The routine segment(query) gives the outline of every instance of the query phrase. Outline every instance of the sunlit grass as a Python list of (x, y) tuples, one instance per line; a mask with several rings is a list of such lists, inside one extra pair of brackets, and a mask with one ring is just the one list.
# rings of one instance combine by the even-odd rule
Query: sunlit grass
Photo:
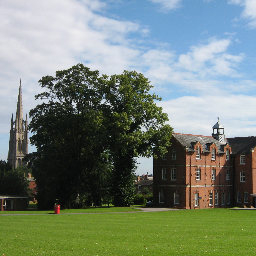
[(256, 234), (255, 222), (256, 210), (247, 210), (211, 209), (209, 210), (186, 210), (163, 212), (112, 213), (92, 214), (63, 214), (57, 215), (53, 214), (41, 215), (5, 215), (0, 216), (0, 255), (94, 255), (252, 255), (256, 254), (256, 246), (255, 242)]

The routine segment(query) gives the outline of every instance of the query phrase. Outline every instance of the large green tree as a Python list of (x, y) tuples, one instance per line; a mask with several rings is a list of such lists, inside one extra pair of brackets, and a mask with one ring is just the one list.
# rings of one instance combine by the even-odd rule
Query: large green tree
[(153, 86), (141, 73), (124, 71), (122, 75), (114, 75), (107, 79), (106, 85), (104, 89), (104, 98), (106, 101), (104, 114), (107, 130), (109, 148), (113, 161), (113, 188), (114, 204), (120, 206), (129, 205), (132, 199), (134, 178), (132, 170), (134, 170), (136, 163), (136, 157), (141, 156), (148, 157), (153, 155), (156, 147), (160, 152), (164, 153), (171, 137), (172, 128), (164, 123), (169, 120), (167, 114), (163, 113), (161, 107), (157, 106), (155, 102), (162, 99), (156, 95), (148, 93)]
[(169, 143), (172, 130), (171, 126), (164, 124), (168, 119), (166, 114), (162, 113), (162, 109), (154, 102), (161, 99), (155, 95), (148, 93), (152, 86), (142, 74), (126, 71), (122, 74), (109, 77), (105, 75), (99, 76), (99, 71), (92, 71), (80, 64), (67, 70), (57, 71), (55, 77), (49, 76), (43, 77), (39, 82), (41, 87), (45, 89), (43, 93), (36, 95), (36, 99), (43, 99), (43, 102), (30, 111), (30, 129), (33, 134), (31, 141), (37, 148), (37, 152), (32, 154), (30, 160), (39, 190), (38, 195), (39, 208), (49, 208), (58, 199), (61, 204), (68, 207), (73, 202), (87, 194), (93, 202), (100, 201), (103, 196), (113, 197), (115, 205), (122, 206), (130, 204), (133, 196), (133, 172), (136, 165), (136, 156), (152, 156), (155, 146), (160, 152), (164, 152)]

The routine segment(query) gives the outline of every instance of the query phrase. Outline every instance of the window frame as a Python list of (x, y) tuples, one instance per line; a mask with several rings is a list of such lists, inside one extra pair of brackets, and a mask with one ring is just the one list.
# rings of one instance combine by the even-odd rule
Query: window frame
[(166, 168), (162, 168), (162, 180), (167, 180), (167, 169)]
[(216, 169), (213, 168), (212, 171), (211, 180), (214, 181), (216, 180)]
[(172, 151), (172, 160), (176, 160), (177, 158), (177, 153), (175, 148), (173, 148)]
[(245, 165), (245, 155), (240, 155), (240, 163), (241, 165)]
[(216, 149), (214, 148), (212, 148), (212, 154), (211, 152), (212, 155), (211, 160), (214, 161), (216, 160)]
[(244, 193), (244, 203), (249, 203), (249, 194), (246, 190)]
[(179, 204), (179, 195), (176, 191), (174, 194), (174, 204), (177, 204), (175, 205)]
[(177, 169), (174, 167), (172, 167), (171, 170), (171, 180), (174, 180), (172, 181), (177, 180)]
[(213, 206), (213, 194), (211, 191), (209, 194), (209, 206)]
[(237, 191), (237, 203), (241, 203), (241, 196), (242, 196), (240, 191)]
[(241, 170), (243, 171), (240, 171), (240, 181), (241, 183), (245, 183), (246, 182), (246, 178), (245, 171)]
[(230, 160), (230, 149), (226, 149), (226, 159), (227, 161)]
[(199, 206), (199, 193), (195, 193), (195, 201), (194, 206), (197, 207)]
[(226, 172), (226, 180), (230, 180), (230, 169), (227, 169)]
[(202, 169), (198, 168), (196, 170), (196, 180), (199, 180), (197, 181), (201, 180), (201, 170)]
[(196, 150), (196, 159), (199, 160), (201, 159), (201, 148), (198, 146)]
[(215, 191), (214, 199), (214, 203), (217, 207), (218, 203), (218, 191)]

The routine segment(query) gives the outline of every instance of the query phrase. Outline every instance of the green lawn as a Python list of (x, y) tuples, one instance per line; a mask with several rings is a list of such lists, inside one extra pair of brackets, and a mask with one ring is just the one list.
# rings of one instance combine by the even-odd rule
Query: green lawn
[(67, 255), (182, 255), (256, 255), (256, 210), (244, 210), (213, 209), (209, 210), (187, 210), (160, 212), (115, 213), (111, 212), (98, 214), (75, 214), (63, 213), (59, 215), (52, 214), (38, 215), (0, 215), (0, 255)]

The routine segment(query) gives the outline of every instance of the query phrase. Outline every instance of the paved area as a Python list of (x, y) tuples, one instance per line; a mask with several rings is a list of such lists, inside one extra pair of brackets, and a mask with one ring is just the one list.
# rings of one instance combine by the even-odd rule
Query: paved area
[(178, 210), (180, 209), (170, 208), (156, 208), (147, 207), (143, 208), (138, 208), (144, 212), (153, 212), (168, 211), (174, 210)]

